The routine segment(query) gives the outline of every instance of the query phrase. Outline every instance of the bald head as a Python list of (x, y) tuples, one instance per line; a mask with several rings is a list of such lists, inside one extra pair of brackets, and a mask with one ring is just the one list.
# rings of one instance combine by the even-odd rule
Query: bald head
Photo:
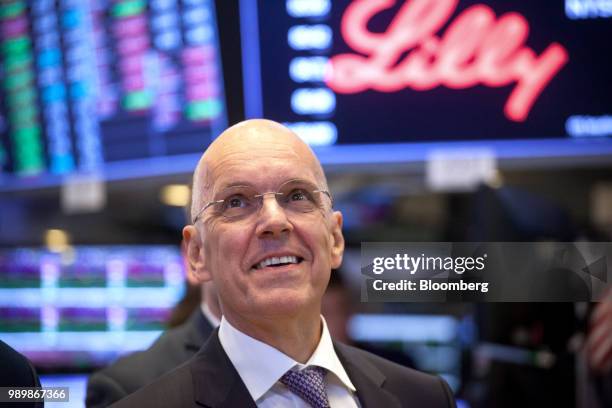
[[(224, 131), (208, 148), (202, 156), (194, 172), (193, 181), (191, 215), (193, 219), (205, 201), (212, 199), (214, 182), (220, 175), (220, 168), (225, 172), (230, 171), (240, 163), (247, 165), (256, 159), (277, 160), (288, 160), (298, 163), (305, 163), (321, 187), (326, 190), (328, 189), (326, 179), (320, 163), (308, 145), (301, 140), (294, 132), (279, 123), (263, 119), (252, 119), (237, 124)], [(263, 169), (253, 168), (253, 171), (266, 171)]]

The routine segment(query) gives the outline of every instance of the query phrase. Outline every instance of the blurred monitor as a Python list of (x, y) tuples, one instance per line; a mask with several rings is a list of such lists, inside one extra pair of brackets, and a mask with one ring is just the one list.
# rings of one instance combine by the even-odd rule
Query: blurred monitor
[(44, 187), (59, 184), (65, 176), (75, 173), (95, 174), (106, 180), (160, 175), (192, 170), (202, 150), (229, 123), (215, 7), (213, 0), (155, 0), (151, 1), (71, 0), (17, 0), (0, 3), (0, 151), (0, 191)]
[(348, 325), (349, 337), (363, 347), (388, 358), (394, 359), (389, 353), (402, 353), (410, 357), (415, 368), (425, 372), (434, 373), (444, 378), (455, 392), (459, 389), (461, 382), (461, 360), (462, 356), (461, 327), (459, 320), (453, 316), (443, 315), (411, 314), (356, 314), (350, 318)]
[(25, 355), (40, 369), (51, 368), (56, 372), (83, 371), (106, 364), (122, 354), (147, 348), (163, 330), (171, 311), (182, 295), (184, 284), (183, 262), (179, 249), (173, 246), (79, 246), (69, 248), (60, 253), (34, 248), (0, 249), (0, 338)]
[(609, 40), (612, 36), (611, 15), (588, 0), (558, 0), (551, 2), (483, 0), (438, 1), (280, 0), (240, 0), (245, 110), (248, 117), (262, 116), (286, 123), (317, 149), (323, 163), (342, 164), (424, 161), (436, 149), (486, 149), (498, 158), (521, 159), (564, 158), (583, 164), (595, 158), (612, 157), (612, 56)]

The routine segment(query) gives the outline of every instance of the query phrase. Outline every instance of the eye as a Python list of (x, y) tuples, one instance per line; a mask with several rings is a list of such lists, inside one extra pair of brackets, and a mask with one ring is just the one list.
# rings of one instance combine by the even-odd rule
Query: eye
[(234, 195), (224, 200), (225, 206), (226, 209), (239, 208), (243, 208), (248, 206), (248, 199), (241, 195)]
[(310, 200), (310, 194), (304, 190), (302, 189), (295, 189), (294, 191), (293, 189), (289, 195), (289, 200), (292, 201), (305, 201)]

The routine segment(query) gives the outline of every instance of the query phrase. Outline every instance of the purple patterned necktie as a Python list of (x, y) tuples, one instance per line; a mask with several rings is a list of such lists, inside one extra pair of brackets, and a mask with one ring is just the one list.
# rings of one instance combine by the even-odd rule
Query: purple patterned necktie
[(326, 394), (324, 378), (326, 373), (326, 369), (316, 366), (309, 366), (300, 371), (288, 371), (281, 377), (280, 382), (289, 388), (289, 390), (296, 394), (311, 405), (314, 408), (330, 408), (329, 402)]

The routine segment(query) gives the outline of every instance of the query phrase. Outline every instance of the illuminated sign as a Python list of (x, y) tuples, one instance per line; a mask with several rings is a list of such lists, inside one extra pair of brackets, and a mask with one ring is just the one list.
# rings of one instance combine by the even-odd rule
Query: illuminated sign
[(396, 0), (355, 0), (346, 9), (341, 20), (341, 34), (348, 46), (358, 53), (337, 54), (330, 59), (325, 83), (338, 94), (354, 94), (370, 89), (381, 92), (395, 92), (408, 88), (418, 91), (425, 91), (441, 86), (453, 89), (462, 89), (480, 85), (491, 87), (500, 87), (515, 84), (504, 106), (504, 112), (507, 118), (516, 122), (524, 122), (534, 103), (544, 89), (569, 59), (566, 49), (558, 43), (552, 43), (539, 55), (524, 44), (529, 32), (529, 23), (520, 13), (510, 12), (497, 17), (491, 8), (482, 4), (476, 4), (462, 11), (448, 26), (442, 35), (435, 35), (449, 20), (457, 6), (458, 0), (411, 0), (402, 5), (384, 33), (373, 32), (368, 29), (368, 24), (375, 15), (393, 6)]

